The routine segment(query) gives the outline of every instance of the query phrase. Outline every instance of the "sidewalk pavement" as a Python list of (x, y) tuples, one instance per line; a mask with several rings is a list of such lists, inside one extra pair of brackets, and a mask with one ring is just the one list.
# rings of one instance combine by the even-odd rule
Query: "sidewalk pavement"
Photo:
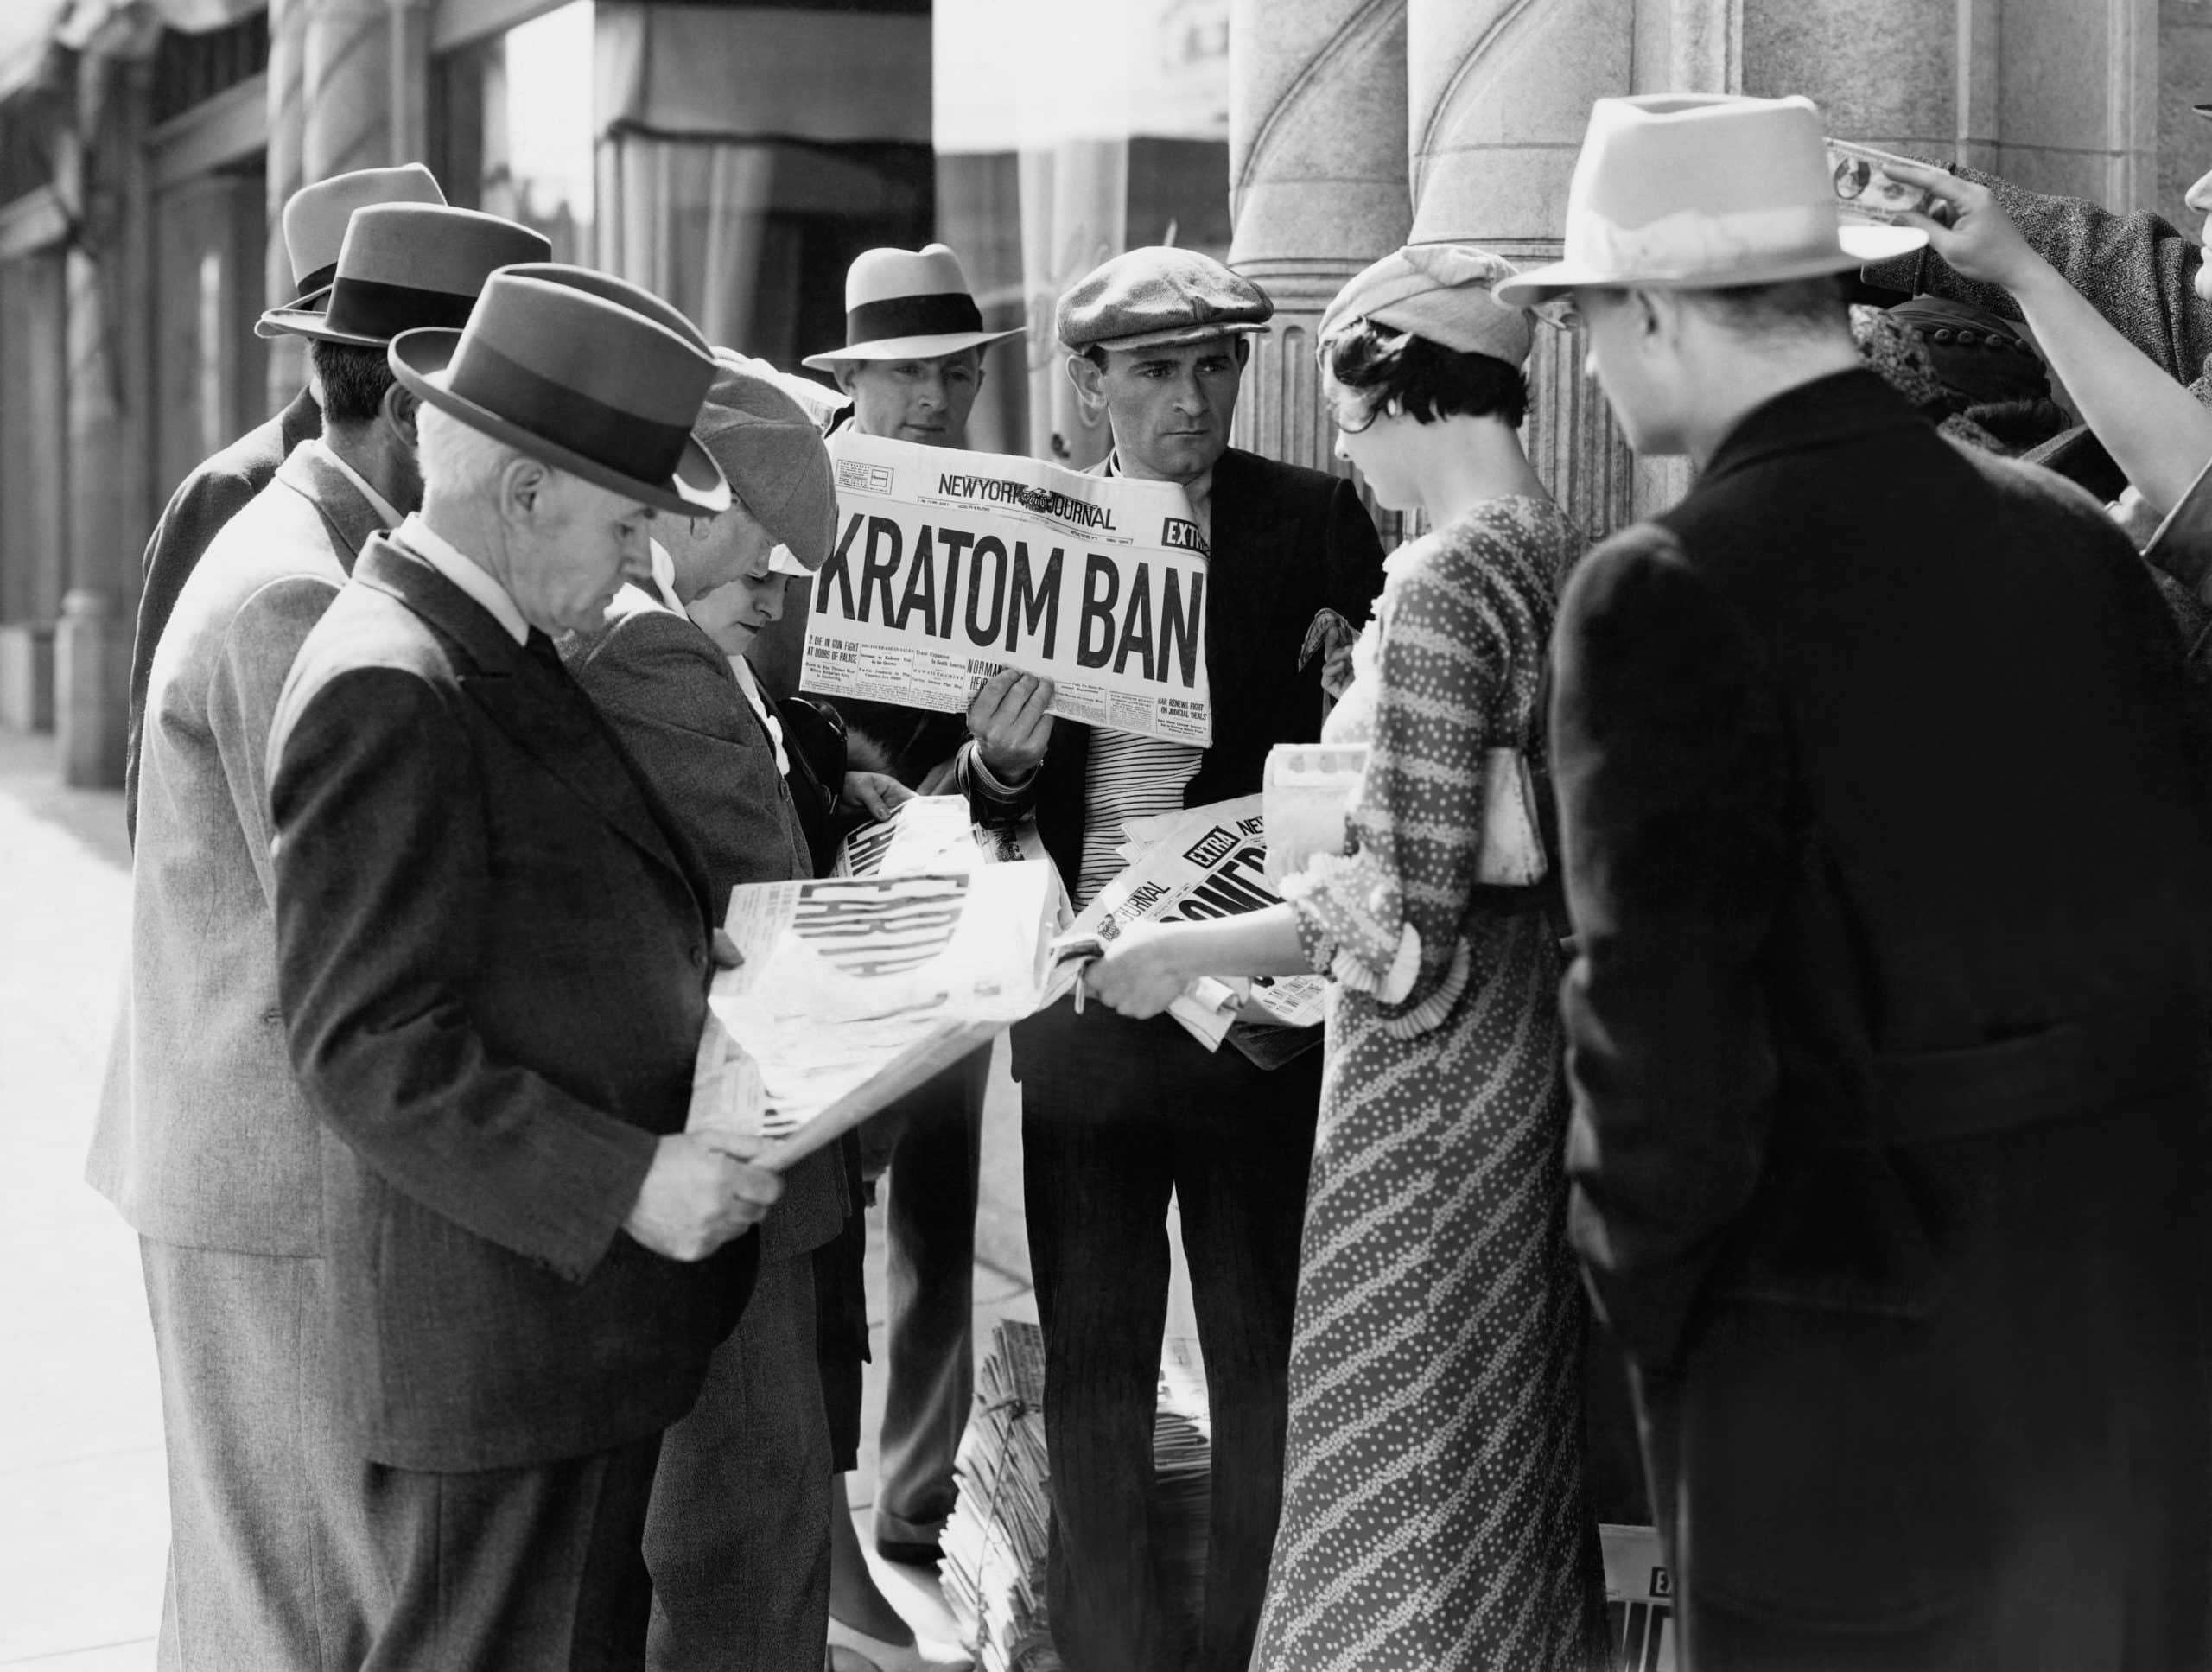
[[(168, 1509), (158, 1389), (134, 1238), (113, 1210), (81, 1181), (127, 943), (129, 858), (118, 793), (61, 789), (51, 740), (0, 728), (0, 1669), (26, 1672), (149, 1672), (161, 1602)], [(978, 1351), (1000, 1318), (1035, 1316), (1022, 1224), (1018, 1090), (1007, 1077), (1001, 1044), (987, 1112), (976, 1291)], [(883, 1259), (880, 1210), (871, 1213), (868, 1278), (875, 1360), (867, 1377), (863, 1451), (849, 1492), (867, 1537), (881, 1407)], [(884, 1588), (931, 1647), (950, 1641), (951, 1626), (928, 1569), (880, 1568)]]

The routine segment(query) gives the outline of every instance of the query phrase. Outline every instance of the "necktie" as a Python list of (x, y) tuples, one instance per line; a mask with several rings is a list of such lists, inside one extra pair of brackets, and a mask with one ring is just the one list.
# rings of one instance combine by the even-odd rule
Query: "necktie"
[(554, 673), (562, 675), (564, 671), (560, 656), (552, 639), (541, 630), (533, 627), (529, 630), (524, 646), (527, 652)]

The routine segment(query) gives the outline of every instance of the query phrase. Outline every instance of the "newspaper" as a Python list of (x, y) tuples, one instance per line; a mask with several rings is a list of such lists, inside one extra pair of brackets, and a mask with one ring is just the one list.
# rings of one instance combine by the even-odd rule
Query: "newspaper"
[(2141, 551), (2145, 561), (2186, 587), (2202, 600), (2209, 580), (2212, 582), (2212, 464), (2206, 465), (2181, 499), (2160, 523)]
[(900, 803), (889, 817), (858, 827), (849, 836), (831, 860), (831, 875), (849, 877), (966, 869), (979, 862), (1002, 863), (1048, 858), (1033, 819), (1014, 826), (995, 828), (975, 824), (965, 797), (957, 795), (916, 796)]
[(816, 577), (800, 677), (803, 691), (963, 712), (978, 684), (1006, 666), (1051, 677), (1055, 685), (1053, 715), (1205, 747), (1212, 741), (1205, 656), (1206, 546), (1179, 485), (1084, 474), (1030, 458), (957, 451), (842, 432), (832, 436), (841, 526), (834, 553)]
[(734, 888), (725, 927), (744, 961), (715, 977), (696, 1061), (687, 1129), (716, 1134), (734, 1152), (777, 1169), (819, 1148), (1039, 1008), (1044, 1001), (1062, 893), (1050, 861), (1029, 860), (914, 874), (830, 877)]
[(1605, 1580), (1607, 1630), (1611, 1656), (1607, 1663), (1612, 1672), (1676, 1672), (1677, 1658), (1671, 1574), (1665, 1564), (1656, 1530), (1651, 1527), (1600, 1524), (1599, 1531)]
[(1849, 142), (1831, 138), (1825, 141), (1838, 217), (1845, 221), (1874, 225), (1895, 225), (1905, 213), (1921, 213), (1942, 221), (1948, 219), (1948, 207), (1929, 189), (1907, 185), (1886, 174), (1884, 164), (1897, 162), (1922, 167), (1915, 160)]
[[(1125, 830), (1147, 843), (1075, 919), (1060, 944), (1109, 943), (1134, 923), (1201, 920), (1237, 915), (1281, 903), (1268, 874), (1262, 797), (1256, 794), (1173, 813), (1128, 821)], [(1326, 982), (1310, 975), (1277, 977), (1200, 977), (1176, 999), (1168, 1010), (1208, 1051), (1216, 1050), (1238, 1022), (1265, 1027), (1307, 1028), (1319, 1025), (1325, 1016)], [(1054, 990), (1073, 982), (1072, 970)]]

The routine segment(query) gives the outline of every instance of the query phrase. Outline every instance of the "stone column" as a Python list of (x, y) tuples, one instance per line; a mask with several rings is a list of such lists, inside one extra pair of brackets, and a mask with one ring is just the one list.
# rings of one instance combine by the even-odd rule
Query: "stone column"
[(312, 181), (340, 173), (404, 161), (394, 150), (392, 116), (394, 10), (389, 0), (290, 0), (290, 8), (299, 12), (303, 97), (302, 179)]
[(1234, 236), (1229, 264), (1265, 288), (1276, 303), (1274, 331), (1256, 340), (1236, 416), (1236, 444), (1275, 458), (1326, 470), (1334, 436), (1319, 396), (1313, 336), (1322, 312), (1348, 277), (1404, 243), (1410, 216), (1398, 125), (1407, 97), (1407, 0), (1230, 0), (1230, 178)]
[[(268, 124), (265, 163), (267, 221), (265, 269), (267, 305), (280, 305), (295, 296), (293, 277), (282, 232), (283, 207), (304, 182), (305, 73), (304, 29), (307, 9), (302, 0), (270, 0), (268, 19), (270, 50), (266, 73)], [(267, 404), (271, 412), (283, 409), (306, 379), (304, 342), (289, 334), (270, 342), (266, 355)]]

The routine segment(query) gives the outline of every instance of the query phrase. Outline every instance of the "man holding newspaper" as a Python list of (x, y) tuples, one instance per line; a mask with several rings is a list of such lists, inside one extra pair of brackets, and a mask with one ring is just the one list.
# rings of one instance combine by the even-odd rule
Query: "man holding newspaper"
[[(1320, 1061), (1311, 1049), (1265, 1069), (1231, 1042), (1211, 1053), (1166, 1015), (1140, 1022), (1065, 1000), (1014, 1027), (1014, 1071), (1023, 1085), (1027, 1217), (1047, 1357), (1046, 1427), (1054, 1489), (1048, 1612), (1070, 1671), (1175, 1663), (1175, 1637), (1149, 1537), (1154, 1403), (1170, 1268), (1164, 1224), (1171, 1196), (1179, 1205), (1211, 1396), (1214, 1464), (1205, 1595), (1194, 1665), (1229, 1672), (1249, 1659), (1280, 1506), (1290, 1326)], [(1315, 739), (1323, 711), (1320, 663), (1301, 652), (1318, 621), (1362, 621), (1382, 582), (1378, 537), (1349, 483), (1226, 446), (1250, 334), (1264, 330), (1274, 305), (1253, 283), (1194, 251), (1147, 247), (1109, 260), (1065, 294), (1057, 319), (1071, 379), (1109, 415), (1116, 448), (1096, 473), (1180, 484), (1208, 552), (1203, 639), (1211, 741), (1204, 744), (1049, 718), (1052, 683), (1008, 669), (987, 681), (972, 709), (960, 778), (981, 822), (1003, 825), (1032, 816), (1081, 908), (1122, 868), (1125, 823), (1255, 793), (1271, 745)]]

